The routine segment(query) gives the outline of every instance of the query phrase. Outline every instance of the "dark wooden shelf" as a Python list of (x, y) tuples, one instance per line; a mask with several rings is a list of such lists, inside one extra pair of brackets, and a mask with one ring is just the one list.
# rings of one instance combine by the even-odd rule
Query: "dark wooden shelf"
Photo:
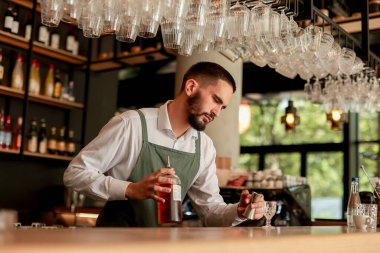
[[(33, 52), (55, 59), (68, 63), (76, 65), (82, 65), (87, 62), (87, 58), (83, 56), (73, 54), (64, 50), (60, 49), (55, 49), (49, 46), (45, 46), (44, 44), (35, 41), (33, 44)], [(3, 43), (26, 50), (29, 49), (29, 41), (22, 37), (17, 35), (13, 34), (0, 30), (0, 42)]]
[[(66, 109), (83, 109), (84, 105), (80, 103), (74, 102), (65, 101), (56, 99), (42, 95), (29, 95), (29, 101), (32, 101), (38, 103)], [(25, 95), (24, 91), (1, 85), (0, 88), (0, 94), (1, 94), (12, 97), (23, 99)]]
[[(30, 0), (9, 0), (9, 2), (11, 2), (17, 5), (24, 7), (28, 9), (32, 9), (33, 7), (33, 2)], [(41, 8), (39, 3), (37, 3), (37, 11), (40, 12), (41, 12)]]
[(128, 65), (130, 66), (143, 64), (155, 61), (161, 61), (166, 60), (172, 57), (166, 54), (161, 50), (149, 50), (143, 51), (136, 53), (130, 53), (126, 55), (120, 55), (115, 58), (109, 58), (94, 60), (91, 64), (91, 70), (96, 72), (100, 71), (104, 71), (113, 70), (119, 69)]
[(4, 149), (0, 147), (0, 153), (16, 154), (18, 154), (20, 153), (20, 151), (11, 149)]
[(15, 89), (7, 86), (1, 85), (0, 86), (0, 94), (1, 94), (12, 97), (23, 99), (24, 97), (24, 91), (22, 90)]
[(42, 95), (29, 95), (29, 100), (35, 102), (52, 106), (68, 109), (83, 109), (84, 107), (84, 105), (80, 103), (65, 101), (56, 99)]
[(0, 30), (0, 42), (16, 47), (27, 50), (29, 47), (29, 41), (22, 37), (11, 33)]
[(75, 55), (64, 50), (60, 49), (55, 49), (49, 46), (45, 46), (45, 45), (39, 42), (34, 41), (33, 43), (34, 47), (33, 46), (33, 51), (39, 54), (46, 56), (69, 63), (77, 65), (81, 65), (86, 63), (87, 59), (86, 57), (78, 55)]
[(58, 160), (67, 161), (71, 161), (73, 157), (57, 155), (47, 154), (33, 153), (28, 151), (24, 151), (24, 155), (26, 156), (33, 157), (44, 158)]
[[(349, 33), (356, 33), (361, 32), (361, 16), (356, 16), (354, 17), (346, 17), (338, 19), (333, 19), (333, 21), (339, 25), (344, 30)], [(369, 13), (369, 30), (371, 31), (380, 29), (380, 12), (377, 12), (373, 13)], [(330, 25), (327, 23), (323, 24), (323, 22), (318, 22), (314, 24), (317, 26), (324, 26), (325, 32), (330, 32)]]

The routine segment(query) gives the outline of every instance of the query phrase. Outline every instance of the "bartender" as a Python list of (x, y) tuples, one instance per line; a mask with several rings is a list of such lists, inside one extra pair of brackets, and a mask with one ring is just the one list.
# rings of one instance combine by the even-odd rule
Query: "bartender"
[[(216, 151), (212, 141), (203, 131), (228, 105), (237, 87), (231, 74), (218, 64), (209, 62), (199, 62), (191, 67), (184, 75), (180, 94), (174, 100), (168, 101), (159, 108), (145, 108), (137, 110), (130, 110), (112, 118), (101, 130), (97, 137), (81, 150), (69, 165), (64, 174), (64, 182), (66, 186), (97, 199), (107, 200), (97, 220), (97, 226), (118, 227), (157, 227), (157, 201), (166, 201), (157, 195), (158, 192), (168, 193), (172, 188), (159, 186), (162, 184), (173, 184), (173, 180), (162, 174), (175, 174), (181, 179), (182, 199), (187, 194), (204, 226), (232, 226), (237, 225), (244, 220), (243, 213), (248, 205), (257, 210), (254, 219), (262, 218), (263, 198), (255, 198), (255, 202), (251, 203), (252, 196), (247, 190), (243, 191), (239, 203), (231, 204), (226, 204), (219, 193), (218, 182), (215, 163)], [(165, 167), (168, 156), (172, 165), (175, 170)]]

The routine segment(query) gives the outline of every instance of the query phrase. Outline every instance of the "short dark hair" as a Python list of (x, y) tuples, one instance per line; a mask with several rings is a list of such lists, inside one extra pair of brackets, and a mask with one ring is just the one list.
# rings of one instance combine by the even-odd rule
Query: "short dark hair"
[(236, 84), (234, 79), (230, 73), (228, 71), (218, 64), (211, 62), (200, 62), (191, 66), (190, 68), (185, 74), (183, 78), (182, 84), (181, 91), (183, 91), (185, 87), (186, 81), (190, 79), (197, 79), (197, 77), (207, 78), (216, 81), (221, 79), (229, 83), (232, 87), (234, 93), (236, 90)]

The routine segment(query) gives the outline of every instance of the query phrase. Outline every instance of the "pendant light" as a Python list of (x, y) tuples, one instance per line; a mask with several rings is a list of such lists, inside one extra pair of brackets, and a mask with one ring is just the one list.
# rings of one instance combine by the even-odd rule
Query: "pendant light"
[(250, 106), (248, 102), (243, 100), (240, 105), (239, 108), (239, 134), (243, 134), (244, 133), (249, 129), (251, 121), (251, 111)]
[(346, 115), (342, 110), (335, 108), (330, 111), (331, 112), (326, 113), (327, 119), (330, 122), (332, 131), (333, 130), (338, 130), (336, 131), (342, 130), (342, 125), (345, 123), (346, 119)]
[(292, 99), (288, 101), (288, 105), (285, 109), (285, 115), (281, 117), (281, 124), (282, 122), (285, 126), (285, 130), (288, 132), (293, 131), (295, 131), (295, 126), (300, 124), (300, 118), (297, 114), (297, 109), (294, 107)]

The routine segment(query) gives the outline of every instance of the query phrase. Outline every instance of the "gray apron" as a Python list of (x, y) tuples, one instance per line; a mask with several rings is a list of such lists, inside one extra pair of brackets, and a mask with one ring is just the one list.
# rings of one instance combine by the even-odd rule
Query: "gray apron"
[[(165, 167), (167, 163), (167, 157), (170, 156), (170, 162), (181, 182), (182, 202), (186, 193), (189, 189), (199, 169), (200, 163), (200, 134), (198, 131), (198, 137), (195, 141), (196, 149), (195, 153), (184, 152), (165, 147), (148, 142), (148, 136), (145, 118), (142, 112), (137, 110), (141, 119), (143, 140), (142, 148), (136, 164), (128, 180), (131, 182), (136, 182), (141, 180), (154, 172), (160, 168)], [(151, 198), (144, 200), (126, 200), (108, 201), (103, 208), (97, 220), (96, 226), (103, 227), (158, 227), (157, 214), (157, 202)]]

